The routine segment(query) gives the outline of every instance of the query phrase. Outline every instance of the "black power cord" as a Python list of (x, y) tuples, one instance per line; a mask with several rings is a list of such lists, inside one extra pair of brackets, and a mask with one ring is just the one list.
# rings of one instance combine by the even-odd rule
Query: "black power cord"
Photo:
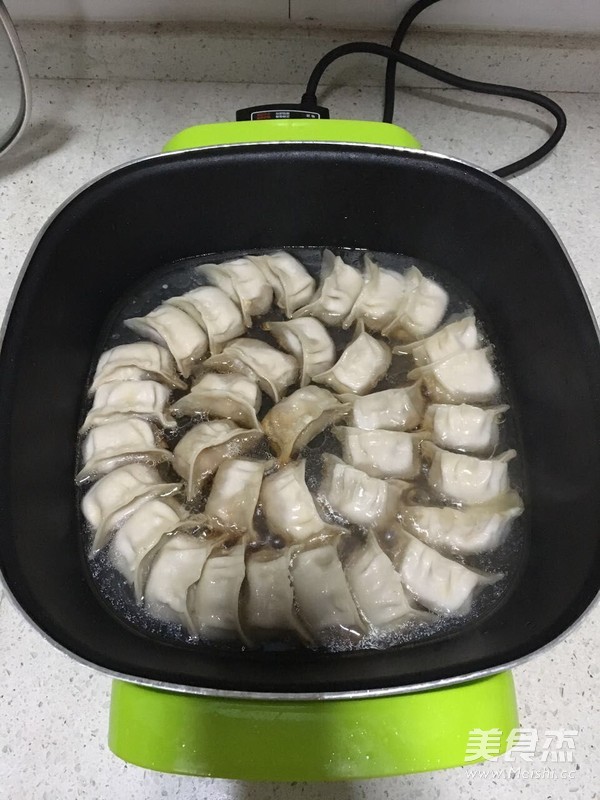
[[(302, 106), (309, 108), (317, 105), (317, 93), (318, 85), (327, 67), (336, 60), (349, 54), (366, 53), (382, 56), (388, 60), (388, 70), (386, 74), (386, 104), (384, 121), (389, 121), (385, 118), (393, 113), (393, 105), (395, 66), (400, 64), (454, 87), (472, 92), (513, 98), (531, 103), (548, 111), (554, 116), (556, 123), (555, 128), (544, 144), (528, 155), (494, 172), (501, 177), (509, 177), (528, 168), (539, 161), (549, 153), (561, 139), (566, 129), (566, 116), (562, 108), (555, 102), (544, 95), (527, 89), (472, 80), (456, 75), (388, 46), (369, 42), (354, 42), (339, 46), (326, 53), (319, 61), (311, 73), (301, 102)], [(420, 0), (404, 16), (394, 36), (394, 43), (402, 44), (403, 39), (411, 23), (420, 12), (438, 0)], [(389, 69), (390, 63), (394, 65), (393, 73)]]
[[(394, 34), (391, 44), (392, 49), (400, 51), (405, 38), (408, 31), (417, 16), (429, 7), (441, 0), (417, 0), (407, 11), (402, 18)], [(384, 103), (383, 122), (393, 123), (393, 119), (395, 100), (395, 83), (397, 64), (395, 60), (389, 59), (386, 69), (384, 95)]]

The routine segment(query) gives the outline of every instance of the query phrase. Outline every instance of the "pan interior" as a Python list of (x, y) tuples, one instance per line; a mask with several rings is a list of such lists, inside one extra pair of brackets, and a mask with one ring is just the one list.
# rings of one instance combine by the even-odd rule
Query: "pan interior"
[[(460, 560), (469, 568), (500, 578), (477, 593), (470, 611), (464, 616), (434, 618), (420, 624), (414, 624), (391, 635), (380, 634), (364, 637), (358, 649), (382, 649), (450, 635), (477, 624), (505, 601), (520, 572), (527, 533), (527, 524), (522, 516), (512, 521), (508, 536), (499, 547), (487, 553), (471, 554)], [(139, 340), (138, 336), (125, 326), (124, 320), (144, 315), (172, 296), (182, 294), (204, 283), (195, 268), (203, 263), (219, 263), (246, 255), (240, 252), (226, 252), (182, 259), (153, 271), (119, 300), (110, 313), (100, 334), (87, 384), (91, 384), (97, 359), (106, 349)], [(196, 648), (205, 646), (189, 635), (184, 626), (163, 623), (148, 614), (136, 604), (131, 586), (112, 565), (109, 548), (105, 548), (93, 559), (85, 559), (94, 535), (80, 515), (86, 572), (101, 600), (120, 622), (159, 640)], [(501, 379), (502, 391), (492, 405), (511, 403), (512, 396), (502, 358), (483, 320), (485, 311), (476, 295), (447, 272), (420, 259), (404, 255), (377, 252), (369, 254), (383, 267), (403, 273), (412, 266), (416, 266), (426, 275), (444, 287), (451, 299), (444, 319), (451, 320), (474, 312), (486, 344), (492, 346), (494, 366)], [(306, 459), (308, 484), (315, 491), (321, 476), (321, 455), (328, 451), (341, 457), (341, 446), (331, 431), (324, 433), (300, 454)], [(497, 454), (513, 448), (520, 452), (520, 436), (517, 426), (518, 412), (509, 411), (502, 424), (500, 439), (495, 449)], [(387, 377), (376, 386), (377, 390), (410, 383), (398, 378), (412, 368), (413, 362), (409, 356), (395, 357)], [(323, 248), (285, 248), (301, 261), (318, 282)], [(352, 338), (353, 330), (344, 331), (339, 326), (329, 328), (339, 355)], [(523, 484), (519, 458), (510, 463), (511, 487), (522, 494)], [(336, 253), (360, 270), (364, 251), (338, 248)], [(300, 645), (296, 641), (283, 639), (262, 645), (262, 649), (275, 652)], [(171, 448), (193, 424), (191, 420), (181, 421), (175, 434), (167, 433)], [(262, 329), (263, 318), (258, 318), (249, 333), (273, 345), (273, 338)], [(263, 416), (274, 403), (265, 396), (259, 416)], [(276, 310), (268, 318), (286, 319), (282, 313)], [(82, 411), (82, 420), (91, 405), (88, 398)], [(76, 501), (78, 507), (85, 488), (77, 492)], [(177, 481), (179, 477), (173, 471), (167, 479)], [(223, 643), (213, 643), (209, 647), (223, 647)], [(236, 643), (229, 643), (228, 649), (237, 647)]]
[[(436, 155), (374, 147), (306, 143), (238, 146), (162, 156), (124, 166), (83, 190), (55, 216), (34, 247), (6, 324), (0, 360), (0, 567), (6, 585), (21, 608), (46, 636), (79, 658), (98, 667), (137, 679), (199, 691), (230, 691), (312, 696), (335, 692), (406, 691), (413, 687), (463, 679), (520, 660), (563, 634), (591, 604), (600, 586), (600, 351), (595, 323), (573, 269), (556, 235), (535, 209), (507, 184), (475, 168)], [(86, 381), (111, 309), (157, 269), (194, 254), (271, 250), (280, 247), (365, 248), (373, 252), (411, 254), (442, 268), (477, 298), (482, 319), (503, 359), (521, 438), (523, 479), (528, 509), (521, 573), (504, 603), (467, 631), (387, 651), (327, 654), (304, 651), (272, 653), (207, 651), (158, 642), (119, 623), (94, 592), (87, 577), (74, 495), (75, 441)]]

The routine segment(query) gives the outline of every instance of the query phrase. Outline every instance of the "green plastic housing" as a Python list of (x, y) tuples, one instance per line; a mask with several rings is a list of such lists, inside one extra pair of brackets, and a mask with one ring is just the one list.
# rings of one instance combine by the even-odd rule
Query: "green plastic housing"
[(175, 135), (163, 148), (163, 152), (239, 143), (287, 141), (308, 141), (350, 143), (366, 143), (399, 147), (420, 148), (420, 143), (407, 131), (393, 124), (368, 121), (346, 120), (285, 120), (264, 120), (207, 124), (190, 127)]
[[(519, 724), (512, 673), (507, 672), (470, 682), (427, 691), (369, 699), (297, 701), (223, 698), (164, 691), (121, 681), (113, 682), (108, 746), (116, 756), (138, 766), (164, 772), (255, 781), (323, 781), (354, 780), (449, 768), (475, 762), (467, 759), (469, 732), (476, 729), (500, 731), (500, 753), (506, 749), (508, 734)], [(191, 127), (174, 136), (164, 147), (165, 152), (203, 147), (254, 142), (301, 141), (363, 143), (419, 149), (419, 142), (406, 130), (387, 123), (339, 120), (263, 120), (246, 122), (205, 124)]]
[(253, 781), (325, 781), (354, 780), (444, 769), (478, 761), (467, 761), (467, 745), (471, 729), (501, 730), (501, 752), (505, 750), (508, 733), (519, 724), (512, 673), (507, 672), (468, 683), (429, 691), (390, 697), (356, 700), (289, 701), (225, 699), (161, 691), (119, 681), (113, 683), (110, 721), (109, 748), (121, 759), (145, 768), (165, 772)]

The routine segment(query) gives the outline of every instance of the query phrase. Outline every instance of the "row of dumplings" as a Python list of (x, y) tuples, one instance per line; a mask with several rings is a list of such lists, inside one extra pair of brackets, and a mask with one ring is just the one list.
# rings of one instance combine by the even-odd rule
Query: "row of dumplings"
[[(302, 460), (264, 477), (265, 462), (231, 458), (220, 465), (203, 514), (189, 515), (174, 498), (178, 484), (162, 484), (153, 468), (137, 464), (122, 467), (109, 475), (115, 489), (109, 505), (106, 483), (100, 495), (84, 497), (84, 513), (90, 522), (112, 526), (111, 559), (134, 588), (136, 598), (154, 618), (184, 626), (190, 634), (209, 640), (238, 639), (252, 643), (296, 635), (304, 642), (321, 645), (347, 640), (356, 644), (364, 634), (402, 631), (411, 620), (425, 617), (418, 608), (444, 615), (466, 613), (475, 588), (493, 582), (496, 576), (486, 576), (447, 557), (427, 544), (422, 536), (423, 509), (402, 507), (400, 486), (376, 479), (386, 493), (372, 496), (369, 502), (355, 502), (357, 487), (366, 492), (373, 488), (361, 473), (337, 460), (327, 465), (326, 490), (330, 501), (368, 531), (359, 537), (323, 521), (306, 486)], [(478, 508), (467, 523), (484, 537), (491, 527), (505, 524), (500, 505), (495, 510)], [(280, 536), (257, 548), (253, 528), (253, 508), (260, 503), (273, 533)], [(401, 524), (394, 519), (393, 510), (400, 513)], [(247, 533), (232, 537), (233, 529)], [(372, 515), (379, 523), (370, 526)], [(460, 515), (459, 509), (445, 509)]]
[(286, 252), (257, 256), (247, 256), (220, 264), (207, 264), (196, 268), (199, 278), (214, 285), (203, 285), (183, 295), (170, 298), (146, 316), (129, 320), (127, 324), (135, 332), (164, 346), (172, 353), (182, 376), (189, 377), (195, 364), (204, 358), (208, 350), (213, 355), (220, 353), (228, 342), (242, 336), (252, 325), (252, 317), (265, 315), (275, 303), (288, 319), (310, 317), (331, 326), (349, 327), (360, 320), (370, 329), (401, 341), (423, 338), (433, 332), (444, 316), (448, 301), (447, 293), (433, 281), (424, 277), (416, 267), (412, 267), (404, 274), (381, 268), (366, 254), (362, 273), (325, 249), (323, 256), (319, 285), (315, 292), (315, 281), (298, 260)]
[[(338, 515), (366, 531), (359, 537), (336, 525), (325, 522), (305, 482), (305, 460), (298, 460), (272, 472), (269, 462), (230, 458), (220, 464), (202, 514), (189, 515), (175, 497), (181, 485), (162, 483), (154, 468), (138, 464), (124, 465), (98, 482), (84, 498), (83, 510), (87, 520), (110, 536), (112, 561), (134, 588), (136, 597), (155, 618), (184, 625), (190, 633), (209, 640), (234, 639), (252, 642), (295, 635), (312, 644), (331, 644), (351, 633), (350, 643), (356, 643), (365, 632), (383, 634), (404, 629), (407, 623), (419, 617), (414, 605), (444, 615), (466, 613), (474, 590), (496, 579), (473, 570), (442, 554), (490, 548), (521, 507), (507, 496), (468, 508), (414, 506), (403, 502), (404, 482), (374, 478), (331, 455), (326, 456), (321, 494)], [(272, 538), (256, 550), (255, 508), (261, 509)]]
[[(334, 343), (320, 320), (305, 316), (265, 325), (288, 354), (254, 338), (224, 339), (202, 321), (211, 352), (190, 391), (169, 407), (171, 392), (188, 386), (182, 381), (204, 355), (176, 345), (173, 330), (163, 329), (162, 340), (171, 349), (146, 341), (114, 348), (101, 356), (91, 388), (95, 400), (84, 424), (82, 482), (101, 478), (83, 498), (82, 511), (94, 532), (94, 553), (110, 541), (113, 560), (153, 616), (183, 623), (189, 631), (210, 638), (238, 636), (249, 641), (247, 630), (291, 632), (317, 644), (333, 628), (362, 633), (371, 625), (386, 631), (415, 616), (410, 599), (437, 613), (463, 612), (475, 587), (489, 580), (442, 554), (478, 552), (496, 547), (509, 521), (521, 511), (520, 499), (510, 490), (506, 465), (512, 453), (488, 460), (471, 454), (491, 454), (498, 437), (498, 421), (506, 407), (481, 408), (464, 402), (487, 402), (498, 392), (498, 381), (471, 317), (453, 322), (421, 341), (394, 348), (414, 358), (413, 385), (366, 394), (385, 374), (392, 358), (389, 346), (364, 330), (391, 331), (392, 317), (377, 313), (372, 289), (396, 276), (367, 261), (362, 306), (351, 303), (357, 314), (332, 316), (331, 288), (350, 267), (332, 256), (310, 310), (329, 324), (348, 325), (358, 319), (354, 338), (336, 363)], [(331, 425), (342, 446), (343, 460), (326, 454), (319, 496), (322, 506), (368, 533), (357, 538), (325, 522), (305, 482), (305, 460), (291, 461), (319, 432)], [(421, 471), (421, 454), (427, 459), (427, 479), (437, 498), (472, 507), (420, 506), (405, 502), (410, 483)], [(171, 454), (159, 430), (176, 427), (175, 417), (201, 415), (205, 420), (189, 429)], [(260, 307), (240, 298), (239, 285), (250, 273), (238, 261), (235, 289), (245, 320), (267, 308), (265, 292)], [(240, 458), (266, 436), (279, 464)], [(194, 501), (215, 476), (203, 512), (191, 515), (177, 498), (185, 487), (187, 501)], [(254, 551), (256, 509), (271, 535), (266, 547)], [(185, 483), (163, 481), (155, 466), (170, 461)], [(298, 299), (291, 291), (279, 294), (273, 285), (278, 303), (289, 315)], [(260, 422), (261, 390), (276, 403)], [(128, 323), (150, 339), (158, 338), (137, 319)], [(428, 280), (429, 296), (440, 298), (444, 291)], [(143, 319), (164, 317), (169, 301)], [(177, 313), (183, 310), (193, 292), (178, 299)], [(420, 308), (431, 308), (423, 291)], [(295, 381), (301, 388), (283, 397)], [(315, 601), (314, 581), (323, 588)], [(283, 615), (276, 625), (268, 614)], [(435, 402), (425, 408), (425, 394)]]
[[(369, 386), (384, 374), (373, 357), (362, 360), (352, 351), (359, 339), (350, 343), (330, 373), (337, 373), (327, 387), (310, 384), (277, 401), (260, 422), (257, 415), (262, 403), (261, 387), (268, 389), (276, 384), (275, 372), (267, 368), (274, 358), (261, 363), (247, 356), (245, 345), (289, 362), (288, 376), (298, 375), (298, 360), (259, 340), (243, 339), (231, 346), (238, 350), (236, 357), (219, 354), (219, 364), (210, 365), (226, 372), (202, 372), (189, 391), (169, 408), (171, 390), (180, 386), (173, 359), (166, 349), (149, 341), (117, 346), (101, 355), (91, 389), (94, 399), (81, 431), (89, 431), (83, 446), (84, 464), (77, 478), (82, 483), (117, 466), (120, 459), (153, 462), (172, 461), (178, 474), (187, 481), (187, 499), (192, 501), (223, 456), (252, 449), (264, 434), (281, 463), (287, 463), (326, 427), (342, 421), (350, 427), (334, 430), (342, 444), (345, 458), (362, 467), (360, 450), (368, 449), (367, 457), (384, 459), (369, 465), (376, 475), (414, 479), (418, 470), (416, 455), (417, 438), (406, 433), (420, 425), (420, 436), (448, 449), (476, 453), (490, 452), (497, 440), (497, 421), (507, 407), (479, 408), (472, 401), (490, 401), (500, 386), (485, 349), (481, 349), (473, 316), (451, 323), (420, 343), (403, 346), (419, 366), (408, 375), (416, 379), (415, 384), (362, 395), (356, 391), (356, 380), (369, 373)], [(200, 417), (219, 417), (193, 426), (170, 454), (157, 430), (177, 427), (175, 417)], [(458, 458), (438, 453), (431, 446), (426, 449), (434, 463), (431, 475)], [(276, 400), (290, 383), (279, 381), (270, 399)], [(447, 491), (452, 500), (471, 502), (469, 497)], [(510, 453), (494, 462), (498, 475)], [(396, 431), (391, 433), (364, 434), (372, 428)], [(383, 344), (363, 331), (358, 338), (367, 337), (379, 346)], [(424, 392), (433, 402), (426, 410)], [(298, 321), (269, 324), (287, 326)]]
[(143, 600), (146, 611), (160, 620), (184, 626), (190, 634), (208, 640), (240, 640), (250, 644), (298, 637), (308, 645), (357, 644), (361, 637), (376, 630), (380, 635), (404, 630), (410, 621), (427, 618), (415, 608), (414, 599), (423, 607), (442, 614), (461, 612), (477, 585), (493, 581), (445, 558), (398, 527), (382, 543), (372, 531), (363, 541), (338, 531), (323, 539), (304, 545), (252, 548), (247, 537), (234, 539), (213, 529), (199, 529), (198, 521), (177, 519), (177, 510), (164, 499), (146, 499), (118, 530), (113, 541), (113, 557), (118, 568), (134, 584), (137, 600)]

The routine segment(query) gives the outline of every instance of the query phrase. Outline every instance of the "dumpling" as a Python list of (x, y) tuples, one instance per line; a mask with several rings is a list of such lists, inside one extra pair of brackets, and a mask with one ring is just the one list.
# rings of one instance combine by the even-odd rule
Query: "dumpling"
[(328, 370), (334, 363), (336, 359), (336, 353), (333, 341), (323, 324), (319, 320), (309, 317), (302, 317), (286, 321), (266, 323), (265, 328), (271, 332), (280, 346), (296, 358), (301, 368), (300, 386), (303, 387), (309, 384), (313, 376)]
[(263, 436), (262, 431), (242, 429), (230, 420), (216, 420), (197, 424), (185, 434), (174, 449), (174, 467), (177, 472), (187, 483), (187, 500), (191, 502), (201, 490), (205, 482), (217, 469), (225, 459), (241, 455), (253, 447)]
[(156, 469), (140, 464), (131, 464), (119, 468), (107, 474), (91, 487), (82, 499), (81, 508), (84, 517), (95, 533), (92, 551), (94, 553), (103, 547), (111, 533), (129, 516), (150, 498), (170, 496), (180, 491), (181, 483), (164, 483)]
[(394, 319), (402, 299), (406, 292), (405, 279), (401, 274), (390, 270), (380, 268), (369, 256), (364, 255), (364, 264), (363, 287), (350, 312), (344, 321), (343, 327), (348, 329), (356, 320), (363, 320), (367, 327), (373, 330), (381, 331)]
[(446, 449), (478, 453), (491, 450), (498, 443), (499, 425), (503, 413), (508, 410), (510, 406), (504, 405), (485, 409), (475, 406), (464, 404), (459, 405), (433, 404), (428, 407), (423, 419), (422, 426), (423, 431), (429, 432), (434, 443)]
[(154, 429), (147, 421), (136, 418), (129, 418), (113, 422), (109, 422), (91, 429), (82, 446), (84, 465), (76, 477), (77, 482), (82, 483), (93, 477), (97, 477), (126, 464), (138, 462), (152, 465), (172, 460), (172, 455), (164, 445), (157, 443)]
[(170, 409), (172, 414), (177, 417), (186, 416), (192, 417), (198, 414), (210, 417), (225, 418), (232, 420), (242, 427), (259, 429), (260, 425), (257, 414), (262, 402), (262, 395), (255, 378), (237, 373), (206, 373), (200, 377), (188, 394), (180, 398)]
[(116, 532), (112, 540), (110, 550), (111, 558), (118, 571), (126, 578), (129, 583), (134, 585), (136, 596), (140, 596), (142, 588), (140, 581), (139, 568), (144, 558), (158, 543), (165, 533), (172, 531), (178, 525), (185, 513), (179, 506), (169, 500), (157, 499), (149, 499), (136, 509), (124, 522)]
[(243, 638), (239, 613), (239, 599), (240, 591), (245, 575), (245, 542), (242, 541), (229, 547), (223, 546), (214, 550), (206, 561), (200, 579), (190, 591), (190, 610), (193, 628), (200, 637), (207, 640), (227, 640)]
[(321, 645), (333, 644), (341, 637), (357, 642), (363, 633), (364, 629), (345, 577), (335, 544), (324, 544), (319, 546), (310, 548), (299, 547), (292, 556), (290, 571), (295, 601), (299, 616), (315, 643)]
[(106, 351), (100, 356), (90, 391), (92, 393), (105, 384), (116, 381), (141, 381), (146, 380), (157, 381), (165, 384), (171, 388), (186, 388), (186, 384), (177, 376), (175, 362), (168, 350), (152, 342), (136, 342), (130, 344), (120, 345)]
[(448, 303), (448, 296), (445, 290), (431, 279), (425, 278), (417, 268), (413, 266), (404, 275), (406, 287), (406, 291), (401, 301), (399, 310), (392, 321), (383, 330), (383, 334), (388, 337), (404, 340), (411, 340), (418, 339), (428, 336), (438, 327), (444, 316)]
[(492, 583), (498, 579), (500, 575), (482, 575), (442, 555), (397, 527), (395, 534), (396, 538), (391, 545), (395, 565), (408, 592), (422, 605), (429, 610), (446, 615), (463, 615), (469, 611), (474, 591), (479, 586)]
[(353, 427), (338, 426), (333, 428), (333, 432), (342, 445), (342, 456), (345, 462), (376, 478), (388, 477), (414, 479), (420, 471), (419, 445), (424, 434), (382, 430), (369, 431)]
[(429, 337), (411, 344), (395, 347), (393, 353), (410, 353), (417, 367), (439, 361), (466, 350), (474, 350), (478, 348), (480, 343), (475, 317), (471, 315), (447, 324)]
[[(157, 470), (146, 465), (132, 464), (117, 469), (100, 479), (84, 496), (81, 505), (82, 512), (86, 520), (94, 530), (99, 529), (108, 517), (138, 497), (148, 498), (162, 495), (165, 487)], [(168, 484), (169, 490), (165, 493), (168, 495), (180, 488), (181, 484)]]
[(206, 277), (208, 281), (223, 291), (240, 307), (245, 327), (252, 327), (252, 317), (265, 314), (271, 307), (273, 300), (273, 290), (262, 269), (257, 265), (256, 260), (261, 257), (242, 257), (219, 264), (205, 264), (196, 268), (197, 273)]
[(326, 454), (323, 459), (324, 463), (324, 473), (320, 491), (329, 506), (349, 522), (360, 526), (382, 528), (394, 520), (399, 509), (403, 493), (410, 485), (400, 480), (385, 480), (373, 477), (358, 469), (347, 464), (332, 454)]
[(170, 397), (170, 390), (158, 382), (149, 380), (130, 380), (126, 381), (116, 381), (100, 385), (94, 397), (93, 404), (84, 421), (81, 432), (85, 432), (91, 427), (133, 417), (138, 417), (155, 423), (165, 428), (175, 427), (176, 423), (165, 409)]
[(316, 318), (328, 325), (341, 325), (349, 313), (363, 287), (363, 280), (361, 274), (353, 267), (345, 263), (340, 256), (335, 256), (330, 250), (324, 250), (322, 260), (319, 288), (309, 304), (299, 309), (294, 313), (294, 317), (307, 316)]
[(501, 544), (511, 522), (523, 512), (523, 504), (516, 492), (510, 492), (492, 503), (469, 507), (463, 509), (448, 507), (404, 506), (401, 511), (402, 524), (408, 531), (421, 540), (437, 549), (464, 554), (487, 552), (496, 548)]
[(410, 431), (418, 427), (422, 417), (425, 404), (420, 382), (407, 387), (388, 389), (362, 396), (350, 394), (344, 394), (338, 395), (343, 402), (350, 402), (352, 406), (348, 421), (351, 425), (366, 430), (393, 430)]
[(222, 462), (217, 471), (205, 508), (208, 524), (218, 529), (241, 534), (254, 532), (253, 519), (258, 500), (264, 472), (269, 462), (254, 461), (239, 459), (232, 459)]
[(168, 348), (176, 362), (178, 370), (184, 378), (188, 378), (195, 364), (202, 360), (208, 351), (208, 338), (206, 332), (198, 323), (182, 310), (173, 305), (163, 304), (158, 307), (143, 317), (131, 318), (125, 321), (125, 325), (143, 338), (150, 339), (158, 344)]
[(290, 580), (290, 548), (279, 549), (263, 548), (258, 551), (247, 555), (246, 564), (246, 584), (244, 594), (243, 612), (244, 627), (249, 632), (251, 639), (263, 641), (298, 631), (299, 627), (293, 608), (293, 592)]
[(263, 429), (281, 463), (286, 463), (328, 426), (342, 419), (349, 409), (349, 404), (342, 403), (328, 390), (315, 386), (307, 386), (296, 391), (272, 407), (263, 418), (262, 423)]
[(361, 615), (369, 625), (385, 631), (396, 630), (416, 615), (406, 596), (400, 575), (395, 569), (390, 559), (382, 549), (373, 533), (369, 533), (365, 542), (357, 542), (353, 537), (352, 542), (342, 542), (351, 546), (342, 549), (350, 550), (342, 558), (345, 574), (352, 596)]
[(204, 328), (208, 337), (209, 346), (211, 354), (220, 353), (227, 342), (240, 336), (244, 333), (245, 328), (240, 310), (227, 294), (217, 287), (207, 286), (202, 286), (183, 295), (170, 298), (165, 303), (178, 307), (185, 312), (200, 325)]
[(313, 376), (314, 382), (326, 385), (338, 393), (364, 394), (375, 386), (388, 370), (391, 362), (391, 350), (387, 345), (365, 332), (363, 324), (361, 320), (357, 325), (354, 338), (331, 369)]
[(318, 512), (305, 480), (305, 469), (306, 463), (303, 459), (291, 463), (264, 478), (260, 494), (260, 503), (267, 526), (271, 534), (296, 542), (304, 541), (331, 531), (331, 526), (324, 522)]
[(441, 361), (415, 369), (407, 375), (410, 380), (422, 379), (431, 401), (435, 403), (473, 403), (489, 401), (500, 390), (500, 384), (497, 376), (490, 363), (487, 348), (462, 352)]
[(227, 345), (221, 354), (213, 356), (206, 360), (205, 367), (219, 371), (241, 373), (258, 381), (259, 386), (277, 403), (288, 387), (295, 382), (298, 376), (298, 363), (294, 357), (284, 353), (264, 342), (256, 339), (244, 338), (234, 340)]
[(144, 606), (151, 615), (166, 622), (173, 622), (184, 626), (193, 634), (194, 628), (188, 606), (188, 599), (191, 587), (199, 581), (208, 558), (215, 547), (220, 541), (217, 537), (205, 538), (177, 531), (162, 537), (154, 552), (148, 554), (147, 558), (151, 558), (151, 564), (143, 591)]
[(261, 270), (273, 289), (277, 306), (282, 309), (289, 319), (298, 308), (307, 304), (313, 295), (315, 287), (315, 282), (300, 262), (289, 253), (281, 251), (265, 256), (248, 256)]
[(489, 502), (506, 493), (509, 489), (508, 463), (516, 454), (515, 450), (510, 450), (493, 459), (482, 459), (471, 456), (446, 451), (429, 442), (424, 441), (421, 446), (423, 455), (429, 463), (427, 478), (429, 485), (436, 490), (440, 496), (459, 503), (476, 504)]

